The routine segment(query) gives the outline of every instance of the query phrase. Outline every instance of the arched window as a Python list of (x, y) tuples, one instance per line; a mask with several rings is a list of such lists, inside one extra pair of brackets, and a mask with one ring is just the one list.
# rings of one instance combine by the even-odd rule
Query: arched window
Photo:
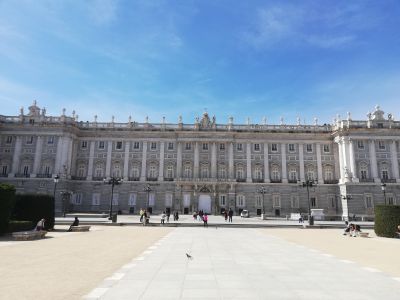
[(332, 166), (327, 165), (326, 167), (325, 165), (324, 172), (324, 179), (327, 180), (333, 180), (333, 170)]
[(140, 176), (140, 170), (138, 165), (134, 165), (131, 170), (131, 177), (135, 178), (139, 178)]
[(315, 175), (314, 166), (310, 165), (311, 166), (307, 166), (306, 173), (306, 179), (310, 181), (313, 181), (315, 179)]
[(85, 177), (86, 173), (86, 169), (85, 165), (79, 165), (77, 175), (79, 177)]
[(121, 177), (121, 168), (119, 164), (115, 164), (113, 167), (112, 175), (113, 177), (117, 177), (117, 178)]
[(192, 168), (190, 164), (186, 164), (184, 167), (184, 177), (187, 178), (191, 178), (192, 176)]
[(166, 178), (173, 178), (174, 176), (174, 169), (172, 165), (168, 165), (166, 171)]
[(239, 179), (244, 179), (244, 171), (243, 166), (239, 165), (238, 164), (236, 171), (236, 178)]
[(150, 165), (148, 174), (149, 178), (156, 178), (157, 176), (157, 169), (155, 165)]
[(385, 180), (389, 179), (389, 176), (388, 167), (386, 163), (382, 163), (381, 166), (381, 179)]
[(359, 168), (360, 176), (360, 180), (364, 180), (368, 179), (368, 165), (364, 162), (360, 164)]
[(262, 180), (263, 178), (263, 176), (262, 167), (258, 165), (256, 167), (255, 165), (254, 174), (254, 178), (258, 180)]
[(219, 168), (219, 178), (226, 178), (226, 169), (224, 165), (221, 165)]
[(271, 179), (276, 181), (279, 180), (280, 180), (280, 174), (279, 167), (275, 165), (272, 166), (271, 175)]
[(100, 177), (104, 177), (104, 174), (103, 169), (101, 165), (96, 165), (95, 172), (95, 177), (102, 178)]
[(297, 181), (297, 170), (296, 166), (290, 166), (289, 169), (289, 180), (292, 181), (290, 182)]
[(208, 165), (202, 165), (201, 168), (200, 177), (203, 178), (208, 178), (209, 176), (209, 172)]

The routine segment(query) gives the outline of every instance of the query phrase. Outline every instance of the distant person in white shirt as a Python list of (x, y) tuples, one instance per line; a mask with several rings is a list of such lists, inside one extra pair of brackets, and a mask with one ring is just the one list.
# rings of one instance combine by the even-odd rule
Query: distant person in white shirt
[(36, 228), (36, 231), (40, 231), (44, 230), (45, 226), (45, 220), (43, 217), (42, 219), (38, 221)]

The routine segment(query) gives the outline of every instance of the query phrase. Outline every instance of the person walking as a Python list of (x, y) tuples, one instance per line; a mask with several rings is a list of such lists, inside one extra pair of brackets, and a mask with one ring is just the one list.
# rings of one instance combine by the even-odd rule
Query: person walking
[(140, 211), (139, 215), (140, 213), (140, 222), (144, 221), (143, 220), (144, 211), (141, 207)]
[(79, 221), (78, 216), (77, 218), (76, 216), (74, 221), (70, 226), (68, 230), (69, 232), (72, 231), (72, 227), (75, 226), (79, 226)]
[(208, 227), (208, 218), (207, 213), (204, 213), (203, 216), (204, 227)]
[(228, 213), (225, 209), (224, 211), (224, 215), (225, 221), (226, 223), (228, 219)]
[(233, 212), (231, 208), (229, 208), (228, 217), (229, 215), (229, 222), (232, 222)]
[(170, 215), (170, 211), (167, 211), (166, 218), (167, 216), (167, 223), (169, 223)]
[(175, 213), (175, 220), (178, 221), (179, 219), (179, 214), (177, 210)]
[(164, 211), (163, 212), (161, 216), (161, 225), (164, 225), (165, 223), (165, 221), (166, 215)]

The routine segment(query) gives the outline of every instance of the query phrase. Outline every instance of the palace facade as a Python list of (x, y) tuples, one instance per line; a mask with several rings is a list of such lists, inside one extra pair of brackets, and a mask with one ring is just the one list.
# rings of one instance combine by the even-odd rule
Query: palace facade
[[(373, 216), (374, 206), (379, 203), (400, 203), (399, 151), (400, 135), (400, 122), (394, 120), (391, 114), (386, 114), (378, 107), (362, 121), (351, 120), (350, 113), (345, 120), (338, 118), (331, 124), (288, 125), (282, 119), (280, 125), (260, 124), (235, 124), (232, 117), (224, 124), (219, 124), (206, 113), (192, 124), (183, 124), (181, 116), (177, 124), (144, 122), (140, 123), (129, 120), (125, 123), (109, 122), (98, 122), (96, 115), (93, 122), (81, 122), (75, 113), (68, 117), (63, 109), (62, 116), (50, 116), (34, 102), (25, 115), (22, 107), (18, 116), (0, 116), (0, 181), (15, 184), (18, 193), (42, 193), (55, 195), (57, 211), (108, 212), (112, 200), (113, 210), (125, 213), (137, 213), (140, 208), (148, 207), (153, 213), (178, 210), (183, 214), (202, 209), (210, 213), (219, 213), (222, 209), (232, 208), (238, 213), (245, 208), (253, 215), (281, 216), (293, 213), (307, 213), (310, 209), (322, 209), (327, 217), (347, 219), (348, 215)], [(108, 185), (110, 178), (122, 178), (123, 183), (113, 186)], [(313, 182), (313, 186), (305, 189), (301, 183)], [(60, 177), (57, 186), (53, 180), (55, 174)]]

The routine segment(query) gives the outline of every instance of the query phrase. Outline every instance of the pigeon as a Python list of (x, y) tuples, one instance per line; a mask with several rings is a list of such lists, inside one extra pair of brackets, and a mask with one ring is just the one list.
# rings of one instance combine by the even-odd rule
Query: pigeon
[(193, 258), (190, 254), (186, 253), (187, 258), (190, 260), (194, 259)]

